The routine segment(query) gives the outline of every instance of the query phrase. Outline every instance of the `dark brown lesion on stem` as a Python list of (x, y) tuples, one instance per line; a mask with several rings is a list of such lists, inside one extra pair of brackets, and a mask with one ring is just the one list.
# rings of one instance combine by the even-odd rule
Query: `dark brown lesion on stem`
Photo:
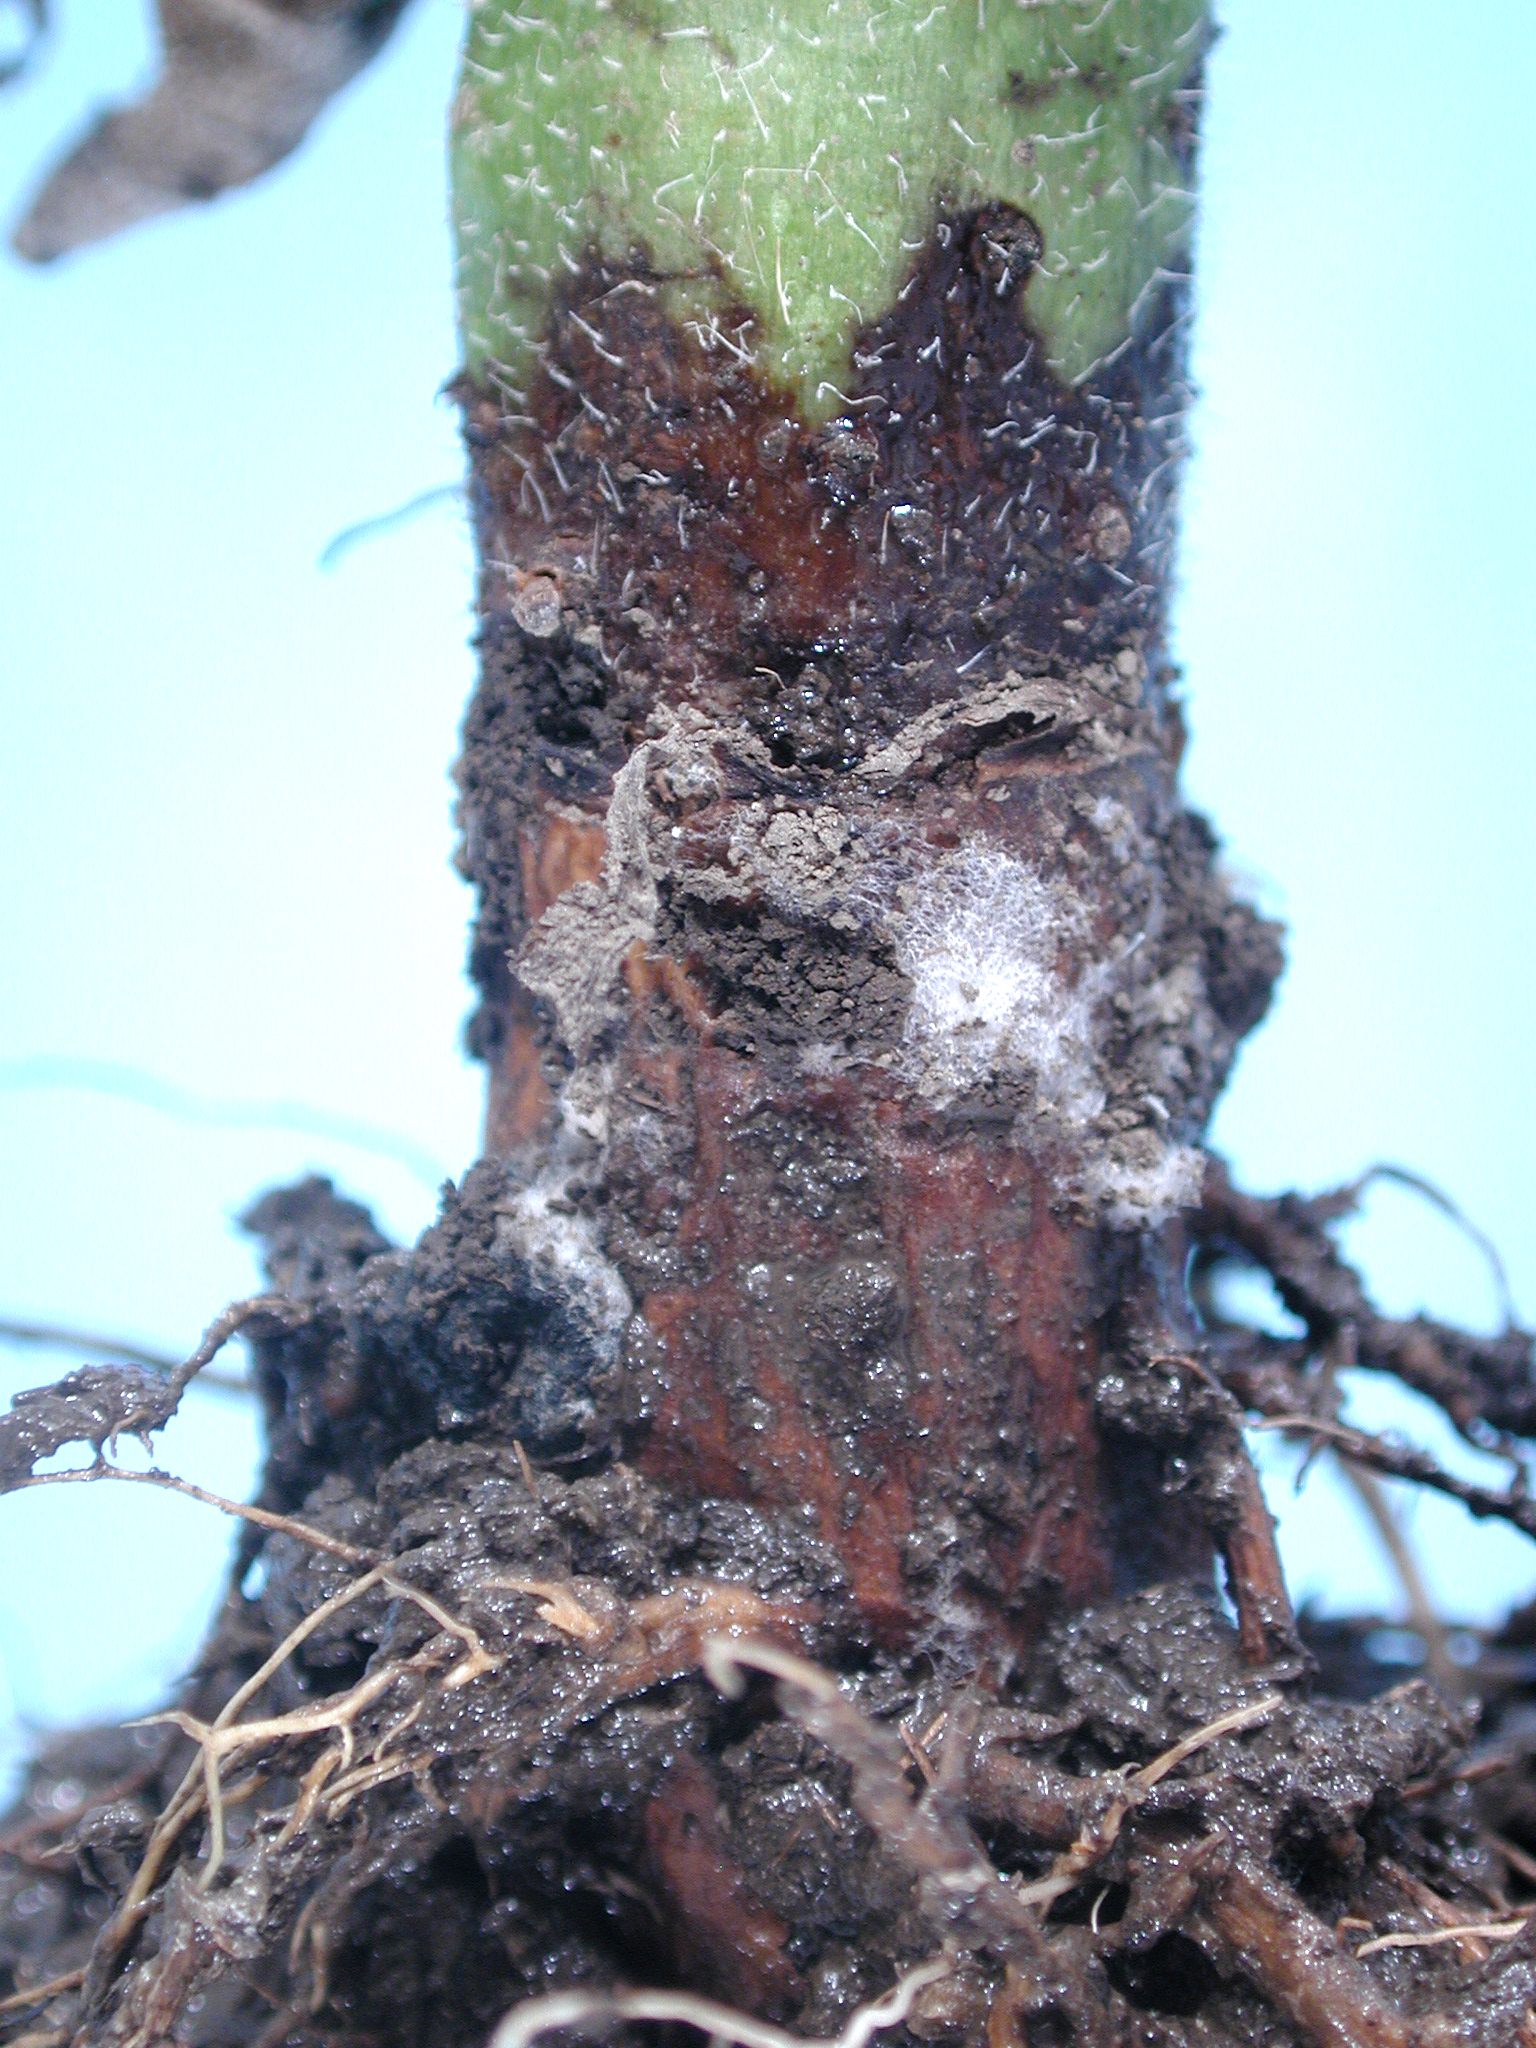
[[(481, 552), (485, 684), (471, 711), (462, 770), (466, 868), (482, 890), (476, 974), (495, 982), (492, 960), (520, 937), (527, 833), (546, 831), (545, 813), (596, 810), (657, 704), (696, 705), (756, 736), (775, 792), (809, 798), (847, 774), (939, 699), (997, 681), (1010, 667), (1027, 677), (1145, 646), (1154, 678), (1146, 694), (1164, 745), (1178, 746), (1157, 668), (1183, 407), (1180, 320), (1171, 300), (1150, 323), (1150, 336), (1084, 389), (1059, 386), (1019, 305), (1029, 223), (996, 209), (938, 223), (892, 313), (858, 338), (844, 410), (816, 429), (751, 363), (752, 316), (681, 329), (659, 306), (658, 281), (639, 260), (622, 269), (590, 259), (555, 302), (541, 370), (526, 393), (465, 392)], [(1062, 720), (1017, 714), (978, 736), (995, 774), (1015, 754), (1062, 747)]]
[[(899, 1642), (924, 1628), (924, 1610), (990, 1611), (1006, 1628), (1029, 1631), (1064, 1592), (1085, 1598), (1109, 1583), (1098, 1537), (1098, 1478), (1086, 1389), (1096, 1365), (1083, 1244), (1054, 1219), (1032, 1163), (998, 1144), (929, 1132), (847, 1080), (800, 1090), (792, 1102), (766, 1088), (750, 1062), (705, 1051), (695, 1072), (695, 1114), (709, 1133), (690, 1202), (671, 1233), (680, 1244), (708, 1246), (710, 1278), (648, 1293), (644, 1321), (661, 1352), (640, 1467), (677, 1487), (805, 1509), (845, 1560), (861, 1615), (874, 1637)], [(622, 1242), (649, 1222), (641, 1191), (618, 1184)], [(796, 1200), (796, 1169), (821, 1165), (831, 1199)]]
[[(859, 335), (838, 416), (816, 427), (755, 367), (749, 314), (679, 327), (642, 255), (618, 266), (591, 256), (560, 290), (531, 388), (465, 392), (482, 562), (483, 679), (465, 729), (462, 861), (481, 891), (474, 964), (486, 999), (474, 1036), (491, 1069), (488, 1142), (528, 1174), (584, 1145), (593, 1158), (575, 1195), (638, 1307), (623, 1363), (632, 1417), (628, 1455), (671, 1488), (803, 1510), (843, 1561), (864, 1627), (891, 1643), (982, 1624), (1024, 1642), (1057, 1605), (1104, 1591), (1125, 1568), (1091, 1401), (1119, 1260), (1083, 1176), (1119, 1186), (1198, 1133), (1238, 1038), (1262, 1009), (1277, 965), (1273, 935), (1221, 892), (1210, 837), (1177, 801), (1178, 722), (1160, 652), (1184, 393), (1179, 308), (1169, 295), (1141, 335), (1079, 388), (1056, 382), (1022, 307), (1039, 240), (1026, 216), (995, 207), (938, 220), (891, 312)], [(1095, 991), (1150, 937), (1103, 1024), (1104, 1111), (1054, 1111), (1037, 1074), (1006, 1050), (959, 1088), (926, 1078), (912, 1046), (912, 974), (871, 905), (953, 855), (1029, 878), (1064, 907), (1043, 987)], [(1253, 1644), (1284, 1624), (1254, 1515), (1234, 1513), (1233, 1556)], [(1179, 1569), (1209, 1570), (1213, 1532), (1198, 1525), (1179, 1543)]]

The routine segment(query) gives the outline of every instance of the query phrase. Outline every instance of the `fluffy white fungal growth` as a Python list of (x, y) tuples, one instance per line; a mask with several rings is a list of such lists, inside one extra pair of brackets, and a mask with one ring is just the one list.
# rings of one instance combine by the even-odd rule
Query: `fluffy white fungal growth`
[(611, 1364), (634, 1305), (621, 1275), (604, 1250), (597, 1226), (577, 1208), (573, 1198), (590, 1175), (595, 1154), (593, 1142), (569, 1104), (562, 1104), (562, 1120), (539, 1175), (529, 1183), (511, 1188), (499, 1211), (496, 1250), (525, 1266), (529, 1288), (536, 1296), (561, 1305), (571, 1339), (579, 1336), (596, 1360)]
[(1080, 1127), (1102, 1110), (1105, 1095), (1097, 1077), (1092, 978), (1067, 979), (1062, 960), (1082, 928), (1081, 910), (1071, 896), (1004, 851), (971, 846), (945, 857), (901, 890), (902, 914), (891, 919), (898, 963), (913, 985), (905, 1032), (916, 1084), (924, 1095), (941, 1103), (994, 1079), (1033, 1078), (1039, 1103)]
[(593, 1223), (578, 1213), (567, 1213), (563, 1186), (541, 1176), (540, 1180), (520, 1191), (509, 1206), (501, 1226), (501, 1236), (528, 1264), (531, 1279), (539, 1293), (561, 1299), (584, 1323), (594, 1356), (609, 1364), (617, 1355), (619, 1342), (634, 1306), (617, 1268), (606, 1258)]
[(1165, 1143), (1150, 1132), (1138, 1132), (1114, 1154), (1104, 1153), (1092, 1158), (1083, 1173), (1080, 1192), (1107, 1222), (1119, 1229), (1153, 1229), (1182, 1209), (1195, 1205), (1200, 1197), (1205, 1161), (1203, 1153), (1193, 1146)]

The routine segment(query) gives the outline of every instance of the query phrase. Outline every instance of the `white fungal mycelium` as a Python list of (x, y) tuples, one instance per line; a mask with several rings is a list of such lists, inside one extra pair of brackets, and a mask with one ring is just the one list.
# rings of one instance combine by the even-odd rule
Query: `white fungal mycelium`
[(939, 1103), (994, 1080), (1031, 1079), (1039, 1106), (1053, 1111), (1071, 1126), (1082, 1127), (1098, 1114), (1106, 1099), (1097, 1072), (1096, 977), (1070, 971), (1068, 962), (1084, 926), (1079, 901), (1009, 852), (973, 844), (943, 857), (902, 886), (890, 924), (899, 966), (912, 984), (904, 1037), (914, 1081), (924, 1095)]
[(1199, 1201), (1205, 1157), (1195, 1146), (1169, 1142), (1145, 1127), (1120, 1136), (1114, 1148), (1095, 1149), (1089, 1155), (1073, 1191), (1105, 1221), (1119, 1229), (1154, 1229), (1180, 1210)]
[(598, 1225), (577, 1206), (581, 1191), (595, 1172), (600, 1152), (582, 1118), (563, 1102), (560, 1122), (534, 1179), (520, 1183), (514, 1178), (500, 1207), (495, 1243), (496, 1256), (516, 1261), (525, 1271), (525, 1284), (537, 1299), (560, 1304), (570, 1342), (579, 1334), (594, 1362), (611, 1365), (635, 1305), (619, 1271), (605, 1253)]

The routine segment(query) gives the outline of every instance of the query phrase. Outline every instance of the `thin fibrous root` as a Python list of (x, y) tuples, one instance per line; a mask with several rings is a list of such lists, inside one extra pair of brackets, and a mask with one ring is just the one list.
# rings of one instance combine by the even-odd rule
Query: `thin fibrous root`
[(430, 1751), (397, 1758), (385, 1758), (357, 1767), (325, 1789), (319, 1801), (328, 1821), (338, 1818), (352, 1802), (364, 1792), (405, 1777), (414, 1777), (426, 1797), (425, 1773), (436, 1759), (435, 1753)]
[(1076, 1886), (1085, 1874), (1113, 1845), (1129, 1812), (1147, 1792), (1180, 1764), (1222, 1737), (1260, 1724), (1285, 1702), (1277, 1692), (1231, 1710), (1198, 1728), (1145, 1765), (1124, 1774), (1124, 1784), (1093, 1831), (1084, 1834), (1056, 1859), (1049, 1875), (1019, 1889), (1016, 1896), (1024, 1902), (1044, 1908)]
[(456, 1690), (475, 1678), (500, 1668), (505, 1661), (504, 1657), (487, 1651), (477, 1632), (468, 1624), (460, 1621), (432, 1597), (387, 1570), (382, 1572), (380, 1581), (387, 1591), (416, 1605), (445, 1633), (454, 1637), (463, 1644), (467, 1654), (456, 1662), (443, 1681), (444, 1690)]
[(1425, 1582), (1414, 1551), (1375, 1472), (1341, 1455), (1338, 1461), (1345, 1478), (1357, 1496), (1393, 1566), (1406, 1600), (1408, 1623), (1425, 1644), (1427, 1670), (1447, 1698), (1454, 1699), (1466, 1694), (1466, 1678), (1449, 1653), (1449, 1633)]
[(1386, 1181), (1416, 1194), (1446, 1217), (1481, 1254), (1488, 1268), (1506, 1327), (1515, 1322), (1512, 1293), (1502, 1258), (1494, 1242), (1443, 1189), (1423, 1175), (1390, 1161), (1377, 1161), (1370, 1166), (1342, 1193), (1358, 1200), (1375, 1181)]
[(13, 1487), (14, 1492), (43, 1486), (117, 1481), (145, 1485), (180, 1494), (274, 1533), (287, 1534), (310, 1547), (354, 1565), (372, 1563), (375, 1553), (332, 1537), (292, 1517), (220, 1496), (180, 1477), (153, 1468), (143, 1471), (128, 1470), (100, 1457), (89, 1467), (36, 1474)]
[(1284, 1432), (1335, 1446), (1348, 1461), (1380, 1475), (1424, 1486), (1460, 1501), (1475, 1517), (1503, 1519), (1536, 1540), (1536, 1502), (1517, 1485), (1505, 1491), (1461, 1479), (1445, 1470), (1428, 1454), (1337, 1421), (1300, 1412), (1267, 1413), (1254, 1427), (1259, 1431)]
[(335, 1748), (326, 1749), (302, 1777), (298, 1796), (276, 1838), (275, 1847), (282, 1850), (306, 1826), (318, 1804), (327, 1781), (343, 1763), (345, 1752), (339, 1743)]
[[(0, 1318), (0, 1342), (80, 1352), (114, 1362), (135, 1365), (171, 1376), (181, 1367), (181, 1358), (139, 1344), (135, 1341), (65, 1325)], [(252, 1383), (244, 1376), (227, 1378), (204, 1371), (203, 1379), (242, 1393), (252, 1392)]]
[(350, 1749), (350, 1729), (356, 1717), (417, 1664), (415, 1659), (387, 1661), (343, 1694), (316, 1706), (263, 1720), (215, 1728), (178, 1709), (147, 1718), (143, 1726), (170, 1722), (199, 1745), (210, 1831), (209, 1855), (198, 1881), (198, 1890), (207, 1890), (222, 1864), (225, 1846), (221, 1776), (224, 1760), (247, 1750), (261, 1749), (282, 1741), (335, 1730), (342, 1733), (344, 1744)]
[(78, 1988), (84, 1979), (85, 1971), (81, 1967), (32, 1986), (26, 1987), (0, 1999), (0, 2015), (19, 2011), (45, 2003), (53, 1997), (67, 1991)]
[[(394, 1659), (368, 1673), (343, 1695), (279, 1716), (253, 1722), (223, 1721), (207, 1724), (178, 1709), (149, 1717), (140, 1725), (173, 1724), (199, 1745), (210, 1830), (209, 1857), (197, 1883), (199, 1890), (207, 1890), (222, 1863), (224, 1850), (223, 1805), (220, 1776), (225, 1759), (247, 1751), (334, 1730), (342, 1736), (340, 1766), (345, 1772), (351, 1765), (352, 1730), (358, 1716), (401, 1677), (419, 1668), (432, 1651), (431, 1644), (412, 1658)], [(445, 1692), (500, 1666), (502, 1659), (487, 1652), (475, 1631), (448, 1614), (435, 1600), (380, 1567), (366, 1576), (390, 1592), (418, 1604), (443, 1632), (463, 1643), (465, 1651), (442, 1681)]]
[(1357, 1959), (1385, 1950), (1423, 1948), (1452, 1942), (1465, 1943), (1471, 1938), (1500, 1940), (1511, 1939), (1525, 1931), (1527, 1924), (1525, 1916), (1498, 1921), (1471, 1922), (1437, 1928), (1431, 1931), (1394, 1933), (1376, 1937), (1354, 1951)]
[[(463, 1644), (466, 1652), (443, 1680), (447, 1690), (500, 1666), (502, 1659), (487, 1651), (475, 1630), (448, 1613), (438, 1602), (398, 1577), (383, 1564), (377, 1564), (308, 1613), (236, 1691), (200, 1736), (186, 1725), (190, 1718), (176, 1715), (153, 1718), (172, 1721), (199, 1742), (199, 1751), (160, 1816), (133, 1880), (116, 1914), (103, 1930), (96, 1953), (108, 1962), (115, 1955), (142, 1913), (170, 1850), (188, 1824), (207, 1802), (212, 1831), (209, 1862), (199, 1882), (205, 1890), (220, 1862), (222, 1839), (216, 1769), (210, 1798), (210, 1743), (231, 1734), (248, 1736), (255, 1728), (273, 1729), (274, 1723), (238, 1724), (237, 1716), (313, 1632), (336, 1614), (378, 1585), (420, 1607), (439, 1628)], [(346, 1743), (333, 1754), (343, 1770), (351, 1760)], [(405, 1665), (389, 1666), (390, 1683)], [(333, 1710), (341, 1703), (329, 1700), (325, 1705)], [(360, 1682), (366, 1688), (375, 1673)], [(370, 1698), (386, 1688), (378, 1685)]]
[(490, 2048), (524, 2048), (548, 2032), (605, 2023), (644, 2021), (690, 2026), (715, 2041), (737, 2044), (737, 2048), (862, 2048), (877, 2032), (903, 2023), (919, 1990), (949, 1974), (952, 1962), (944, 1955), (905, 1971), (885, 1997), (857, 2009), (839, 2036), (813, 2041), (725, 2006), (684, 1992), (559, 1993), (526, 2002), (509, 2011), (492, 2036)]
[[(98, 1940), (97, 1957), (109, 1963), (138, 1921), (169, 1851), (201, 1805), (201, 1754), (191, 1763), (156, 1824), (138, 1868), (122, 1902)], [(384, 1566), (377, 1566), (317, 1606), (295, 1626), (258, 1669), (235, 1692), (209, 1726), (215, 1730), (226, 1728), (307, 1638), (329, 1618), (371, 1589), (384, 1575)]]
[[(1465, 1912), (1437, 1893), (1420, 1879), (1388, 1857), (1381, 1857), (1379, 1864), (1382, 1873), (1441, 1928), (1452, 1928), (1458, 1931), (1457, 1945), (1466, 1961), (1485, 1962), (1491, 1953), (1486, 1944), (1475, 1935), (1464, 1932)], [(1366, 1926), (1366, 1934), (1375, 1936), (1374, 1926)]]

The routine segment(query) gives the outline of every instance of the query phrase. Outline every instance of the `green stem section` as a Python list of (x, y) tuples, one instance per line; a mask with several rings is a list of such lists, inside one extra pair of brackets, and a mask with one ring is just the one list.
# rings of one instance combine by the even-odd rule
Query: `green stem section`
[(641, 253), (675, 317), (754, 355), (761, 370), (792, 388), (810, 420), (837, 410), (857, 333), (890, 310), (938, 217), (1001, 201), (1030, 216), (1044, 245), (1027, 287), (1026, 312), (1058, 377), (1078, 382), (1131, 336), (1161, 274), (1184, 267), (1194, 202), (1188, 178), (1188, 89), (1209, 34), (1206, 0), (708, 0), (530, 0), (479, 0), (472, 13), (452, 139), (463, 337), (469, 371), (523, 385), (537, 359), (550, 297), (593, 249), (612, 261)]

